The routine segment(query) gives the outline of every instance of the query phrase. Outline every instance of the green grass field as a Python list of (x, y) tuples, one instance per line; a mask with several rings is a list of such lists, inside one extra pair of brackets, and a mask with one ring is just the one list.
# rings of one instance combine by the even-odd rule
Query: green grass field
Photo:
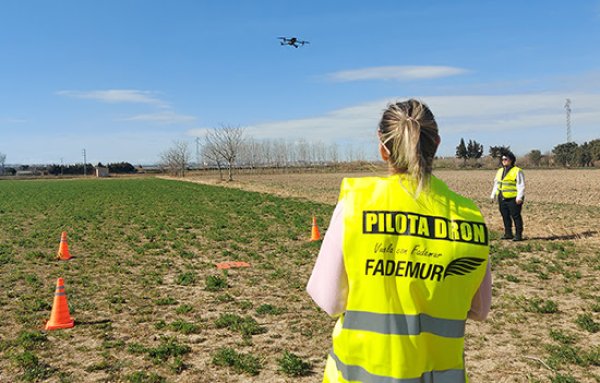
[[(301, 359), (303, 329), (310, 333), (310, 318), (303, 320), (295, 314), (306, 299), (304, 291), (306, 275), (318, 250), (318, 243), (308, 243), (312, 214), (327, 218), (333, 210), (331, 206), (236, 190), (148, 178), (127, 180), (0, 181), (0, 266), (2, 321), (0, 325), (0, 381), (50, 381), (71, 382), (94, 381), (154, 382), (169, 381), (237, 381), (227, 378), (228, 374), (240, 375), (240, 381), (270, 369), (273, 376), (309, 373), (308, 363)], [(73, 329), (48, 332), (40, 331), (50, 314), (57, 277), (64, 277), (71, 315), (77, 323)], [(61, 231), (67, 231), (72, 259), (68, 261), (55, 260)], [(224, 272), (216, 270), (214, 262), (241, 260), (251, 263), (251, 268)], [(318, 315), (316, 308), (306, 310)]]
[[(0, 382), (319, 382), (334, 322), (314, 305), (304, 290), (321, 243), (309, 242), (312, 214), (316, 215), (324, 232), (334, 205), (226, 188), (151, 178), (134, 179), (0, 181), (0, 308)], [(499, 241), (497, 231), (492, 233), (491, 257), (494, 286), (492, 313), (486, 322), (467, 322), (466, 359), (472, 382), (551, 382), (555, 383), (600, 382), (600, 248), (595, 231), (585, 238), (532, 238), (524, 242)], [(48, 332), (42, 330), (52, 308), (56, 278), (63, 277), (75, 328)], [(56, 258), (61, 231), (68, 231), (71, 260), (59, 262)], [(598, 217), (600, 207), (572, 205), (569, 210), (574, 217)], [(249, 262), (252, 267), (219, 271), (214, 263), (239, 260)], [(530, 221), (559, 205), (548, 202), (541, 211), (532, 202), (525, 216)]]

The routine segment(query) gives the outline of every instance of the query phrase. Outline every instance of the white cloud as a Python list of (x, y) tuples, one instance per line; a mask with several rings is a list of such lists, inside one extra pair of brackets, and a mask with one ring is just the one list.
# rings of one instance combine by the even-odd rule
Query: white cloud
[(163, 107), (169, 106), (163, 101), (156, 97), (157, 92), (136, 90), (112, 89), (114, 90), (77, 91), (69, 90), (58, 91), (57, 94), (63, 96), (75, 98), (88, 99), (109, 103), (135, 103), (148, 104)]
[(123, 117), (122, 121), (133, 121), (154, 122), (164, 124), (172, 124), (185, 123), (195, 121), (196, 117), (188, 115), (182, 115), (167, 111), (167, 112), (154, 113), (146, 114), (142, 114), (130, 117), (124, 118)]
[[(487, 144), (497, 144), (486, 140), (506, 132), (512, 142), (522, 141), (531, 144), (541, 137), (528, 136), (527, 130), (541, 129), (549, 134), (543, 138), (556, 144), (564, 142), (565, 120), (564, 104), (567, 97), (571, 99), (573, 131), (585, 140), (599, 137), (598, 126), (600, 126), (600, 94), (588, 93), (569, 94), (553, 93), (533, 94), (452, 96), (428, 96), (419, 98), (429, 105), (436, 117), (442, 137), (447, 136), (452, 137), (458, 134), (468, 135)], [(275, 121), (256, 124), (245, 127), (247, 135), (259, 139), (279, 139), (296, 140), (302, 138), (312, 141), (321, 141), (327, 144), (335, 142), (369, 146), (376, 143), (376, 129), (382, 112), (389, 102), (397, 101), (392, 99), (382, 99), (332, 111), (323, 115), (291, 120)]]
[(457, 75), (467, 72), (467, 70), (460, 68), (444, 66), (382, 66), (380, 67), (374, 67), (335, 72), (328, 75), (328, 79), (339, 82), (344, 82), (368, 80), (388, 80), (405, 81), (437, 78), (446, 77)]
[(160, 112), (141, 114), (120, 119), (119, 121), (136, 121), (151, 122), (165, 124), (171, 124), (186, 123), (196, 120), (194, 116), (178, 114), (172, 111), (170, 105), (157, 97), (158, 92), (150, 91), (115, 89), (111, 90), (81, 91), (64, 90), (57, 92), (58, 95), (83, 99), (89, 99), (109, 103), (131, 103), (144, 104), (160, 108)]
[(566, 117), (564, 107), (566, 98), (569, 97), (572, 101), (572, 118), (583, 124), (600, 124), (600, 112), (596, 107), (600, 101), (600, 94), (585, 93), (573, 94), (545, 93), (532, 94), (499, 95), (483, 96), (446, 96), (428, 97), (423, 100), (430, 106), (444, 130), (454, 132), (486, 132), (502, 130), (510, 130), (548, 126), (564, 126)]
[(257, 138), (284, 138), (295, 139), (304, 138), (310, 140), (332, 141), (364, 137), (364, 133), (370, 131), (374, 134), (378, 118), (386, 103), (375, 101), (332, 111), (324, 115), (294, 120), (271, 122), (250, 126), (246, 128), (247, 134)]

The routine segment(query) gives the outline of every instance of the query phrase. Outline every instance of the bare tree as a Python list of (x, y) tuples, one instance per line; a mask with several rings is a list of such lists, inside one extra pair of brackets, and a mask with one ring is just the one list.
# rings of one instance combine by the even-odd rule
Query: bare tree
[(325, 145), (322, 141), (318, 140), (320, 141), (315, 142), (314, 141), (312, 145), (313, 147), (313, 154), (314, 152), (313, 158), (318, 164), (319, 165), (325, 165), (327, 160), (327, 149)]
[(183, 177), (185, 176), (185, 172), (191, 156), (190, 153), (188, 143), (183, 141), (174, 141), (173, 146), (166, 151), (161, 154), (161, 166), (168, 170), (172, 174)]
[(339, 159), (338, 147), (336, 143), (332, 143), (329, 147), (329, 157), (334, 166), (337, 166)]
[(233, 127), (228, 125), (224, 125), (218, 128), (214, 128), (207, 133), (206, 138), (206, 142), (210, 145), (220, 158), (226, 162), (228, 166), (228, 179), (229, 181), (233, 180), (233, 168), (240, 154), (244, 140), (243, 134), (244, 132), (242, 127)]
[(223, 171), (222, 173), (223, 165), (223, 160), (220, 155), (217, 151), (215, 145), (209, 141), (205, 136), (205, 142), (202, 148), (202, 155), (207, 161), (211, 165), (216, 165), (218, 169), (219, 173), (219, 178), (223, 181)]
[(301, 166), (309, 166), (311, 159), (310, 146), (307, 140), (303, 138), (301, 138), (295, 143), (295, 147), (297, 155), (297, 160)]
[(263, 163), (265, 159), (261, 148), (264, 147), (264, 142), (262, 143), (257, 142), (254, 138), (248, 138), (241, 146), (240, 154), (237, 161), (243, 164), (249, 165), (253, 171), (262, 161)]
[(359, 162), (364, 162), (366, 161), (366, 157), (363, 146), (358, 146), (358, 147), (355, 151), (356, 160)]
[(297, 149), (296, 151), (295, 144), (292, 142), (286, 142), (286, 148), (287, 162), (288, 166), (294, 166), (297, 164), (298, 160)]
[(289, 155), (289, 151), (286, 143), (284, 139), (279, 139), (273, 143), (273, 149), (274, 165), (276, 168), (283, 167), (288, 167), (290, 160)]
[(259, 157), (263, 159), (262, 160), (263, 165), (272, 166), (273, 164), (273, 156), (272, 152), (273, 152), (272, 148), (273, 144), (270, 140), (263, 140), (259, 148)]
[(355, 154), (354, 149), (352, 144), (348, 144), (346, 147), (345, 155), (346, 161), (347, 162), (351, 163), (355, 161)]
[(2, 153), (0, 153), (0, 175), (4, 175), (5, 165), (6, 158), (6, 154)]

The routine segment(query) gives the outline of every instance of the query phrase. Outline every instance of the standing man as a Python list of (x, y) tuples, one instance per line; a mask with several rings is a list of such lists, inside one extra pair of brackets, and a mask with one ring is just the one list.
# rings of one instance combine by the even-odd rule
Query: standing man
[[(503, 219), (504, 229), (504, 234), (500, 239), (511, 239), (514, 241), (521, 241), (523, 238), (523, 223), (521, 213), (524, 199), (525, 185), (523, 170), (515, 165), (516, 156), (509, 151), (502, 154), (502, 165), (504, 166), (497, 171), (491, 197), (492, 200), (497, 200), (499, 204), (499, 209)], [(515, 227), (515, 234), (513, 238), (512, 226), (513, 220)]]

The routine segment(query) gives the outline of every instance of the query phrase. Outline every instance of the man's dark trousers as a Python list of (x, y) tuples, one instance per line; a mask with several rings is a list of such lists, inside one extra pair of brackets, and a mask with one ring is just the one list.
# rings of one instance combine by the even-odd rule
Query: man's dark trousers
[(512, 221), (514, 221), (515, 229), (517, 238), (522, 238), (523, 226), (522, 215), (521, 217), (522, 204), (516, 204), (516, 198), (512, 198), (504, 199), (500, 194), (499, 199), (499, 209), (503, 219), (505, 233), (505, 237), (512, 237)]

